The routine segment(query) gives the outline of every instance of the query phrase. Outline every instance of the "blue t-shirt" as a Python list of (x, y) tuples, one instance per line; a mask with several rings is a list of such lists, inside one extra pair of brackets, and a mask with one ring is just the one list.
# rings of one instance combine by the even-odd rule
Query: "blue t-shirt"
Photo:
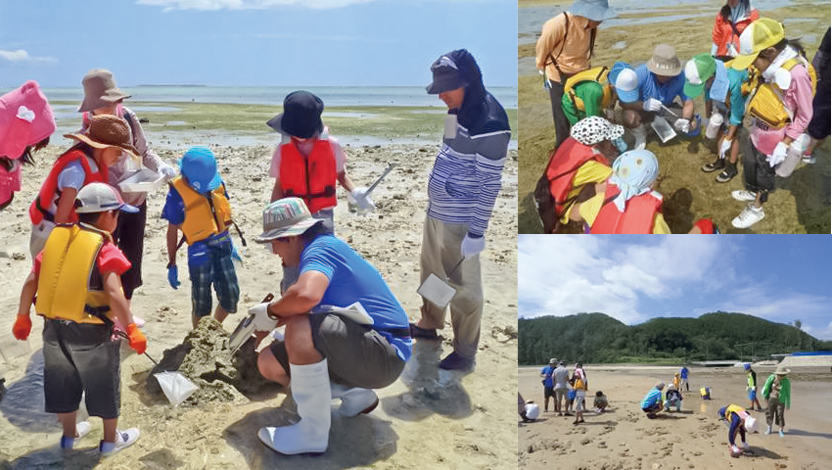
[(680, 377), (683, 379), (687, 379), (688, 377), (688, 373), (689, 371), (687, 367), (683, 367), (680, 372)]
[(662, 401), (662, 391), (654, 387), (647, 394), (644, 398), (641, 403), (641, 408), (646, 409), (651, 407), (657, 404), (661, 405)]
[(329, 284), (319, 304), (346, 307), (356, 302), (360, 303), (374, 321), (373, 327), (395, 347), (403, 360), (407, 361), (411, 354), (412, 340), (395, 337), (383, 330), (409, 328), (409, 321), (405, 311), (377, 270), (343, 241), (332, 235), (320, 235), (305, 247), (301, 255), (299, 267), (301, 275), (308, 271), (316, 271), (326, 275)]
[[(170, 186), (162, 211), (161, 218), (166, 220), (173, 225), (181, 225), (185, 220), (185, 207), (183, 199), (177, 190)], [(194, 243), (188, 247), (188, 253), (189, 265), (194, 264), (201, 264), (201, 260), (196, 258), (204, 258), (205, 248), (206, 245), (219, 246), (225, 249), (227, 244), (230, 244), (230, 238), (226, 229), (225, 231)], [(229, 198), (228, 194), (226, 191), (224, 197)]]
[(552, 376), (555, 369), (552, 365), (548, 365), (541, 370), (541, 374), (545, 375), (543, 383), (545, 387), (553, 387), (554, 385)]
[(639, 100), (643, 101), (650, 97), (659, 100), (666, 106), (670, 105), (678, 95), (683, 102), (690, 99), (683, 92), (685, 80), (683, 72), (672, 78), (663, 84), (659, 83), (655, 74), (648, 70), (645, 63), (636, 68), (639, 90)]
[[(729, 120), (729, 125), (740, 126), (744, 116), (745, 106), (745, 98), (742, 94), (742, 85), (748, 78), (748, 70), (737, 71), (732, 68), (726, 68), (721, 61), (717, 61), (717, 72), (714, 80), (708, 93), (710, 99), (715, 101), (720, 108), (724, 108), (724, 105), (720, 106), (724, 102), (729, 101), (731, 106)], [(727, 69), (723, 74), (719, 73), (721, 69)]]

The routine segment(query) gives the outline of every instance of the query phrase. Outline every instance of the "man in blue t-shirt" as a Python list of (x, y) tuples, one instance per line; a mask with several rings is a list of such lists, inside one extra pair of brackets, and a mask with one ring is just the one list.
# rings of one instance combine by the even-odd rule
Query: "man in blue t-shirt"
[(320, 220), (314, 219), (301, 198), (284, 198), (271, 203), (263, 211), (264, 232), (254, 241), (271, 245), (271, 251), (280, 256), (285, 265), (299, 268), (300, 275), (296, 283), (287, 289), (280, 299), (261, 304), (249, 310), (254, 316), (255, 330), (267, 331), (285, 324), (285, 341), (276, 341), (259, 353), (258, 366), (262, 376), (286, 386), (291, 379), (292, 393), (301, 421), (294, 425), (261, 428), (257, 436), (265, 445), (282, 454), (319, 453), (326, 451), (331, 421), (330, 400), (341, 397), (340, 415), (349, 417), (371, 412), (380, 402), (373, 389), (386, 387), (399, 377), (411, 352), (412, 342), (406, 313), (377, 270), (343, 241), (327, 233)]
[[(621, 105), (624, 110), (623, 114), (624, 126), (631, 130), (635, 138), (634, 149), (644, 149), (646, 144), (646, 124), (651, 123), (657, 114), (665, 114), (676, 129), (685, 134), (696, 135), (699, 123), (694, 119), (694, 105), (692, 100), (685, 95), (683, 90), (685, 82), (681, 64), (673, 47), (665, 44), (660, 44), (655, 47), (653, 55), (648, 62), (636, 68), (638, 99), (633, 101), (621, 99)], [(683, 104), (681, 110), (674, 102), (677, 96)], [(678, 109), (671, 112), (666, 109), (674, 106)]]
[[(554, 398), (555, 396), (554, 389), (553, 374), (557, 364), (557, 358), (551, 358), (548, 365), (541, 370), (541, 377), (543, 377), (544, 395), (544, 411), (548, 411), (548, 405), (550, 397)], [(559, 411), (557, 402), (555, 402), (555, 411)]]

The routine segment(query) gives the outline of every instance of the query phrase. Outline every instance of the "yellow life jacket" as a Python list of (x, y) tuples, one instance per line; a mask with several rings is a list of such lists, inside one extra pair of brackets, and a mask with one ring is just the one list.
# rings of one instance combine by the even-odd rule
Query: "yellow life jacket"
[(731, 421), (731, 415), (733, 414), (737, 415), (742, 422), (748, 415), (747, 411), (743, 408), (735, 404), (731, 404), (726, 407), (725, 418), (729, 421)]
[(580, 111), (585, 111), (585, 107), (582, 99), (578, 97), (574, 90), (580, 83), (589, 81), (598, 83), (602, 86), (603, 94), (601, 108), (605, 108), (609, 106), (612, 96), (612, 86), (608, 83), (607, 78), (609, 70), (606, 66), (599, 66), (578, 73), (569, 78), (564, 85), (564, 93), (568, 95), (575, 108)]
[[(99, 252), (109, 234), (85, 225), (73, 225), (57, 225), (50, 234), (45, 244), (38, 281), (38, 293), (35, 307), (38, 314), (51, 319), (63, 319), (81, 323), (105, 324), (104, 321), (91, 313), (96, 309), (103, 314), (109, 310), (109, 297), (104, 290), (95, 263)], [(95, 290), (91, 283), (95, 275), (99, 277)]]
[(231, 222), (231, 210), (230, 205), (224, 193), (224, 186), (214, 189), (210, 194), (210, 198), (192, 189), (180, 175), (170, 183), (183, 199), (185, 210), (185, 219), (181, 227), (186, 240), (189, 245), (226, 231)]
[(703, 388), (700, 388), (700, 395), (702, 398), (709, 399), (710, 397), (710, 392), (709, 388), (705, 387), (701, 387)]
[[(756, 86), (747, 100), (746, 109), (747, 114), (762, 121), (770, 128), (779, 129), (789, 124), (793, 117), (793, 112), (785, 106), (782, 93), (786, 90), (781, 89), (774, 83), (760, 83), (762, 78), (758, 78)], [(812, 96), (815, 94), (817, 80), (816, 73), (813, 66), (800, 55), (786, 61), (780, 68), (789, 71), (797, 64), (802, 64), (807, 68), (812, 84)]]

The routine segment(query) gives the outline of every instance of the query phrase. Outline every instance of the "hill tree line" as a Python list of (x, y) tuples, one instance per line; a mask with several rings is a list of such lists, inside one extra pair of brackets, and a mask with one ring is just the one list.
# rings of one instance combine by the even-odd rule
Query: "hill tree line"
[(751, 315), (721, 312), (703, 314), (697, 318), (654, 318), (643, 324), (629, 326), (603, 313), (583, 313), (562, 317), (548, 316), (518, 320), (518, 360), (521, 365), (545, 364), (552, 356), (573, 362), (596, 363), (680, 363), (709, 360), (768, 360), (771, 354), (804, 351), (832, 350), (832, 342), (819, 340), (800, 330), (800, 320), (793, 325), (774, 323)]

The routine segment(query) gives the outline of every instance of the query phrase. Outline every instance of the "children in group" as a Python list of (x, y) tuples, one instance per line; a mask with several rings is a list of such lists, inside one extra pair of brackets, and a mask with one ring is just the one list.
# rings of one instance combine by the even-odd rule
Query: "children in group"
[(117, 427), (120, 403), (120, 342), (111, 340), (114, 319), (118, 318), (125, 327), (129, 344), (139, 355), (146, 350), (146, 339), (134, 322), (130, 308), (123, 294), (120, 277), (131, 265), (113, 242), (110, 233), (116, 229), (120, 212), (137, 212), (137, 208), (125, 204), (118, 191), (103, 182), (93, 182), (83, 187), (72, 202), (78, 218), (77, 223), (60, 225), (53, 228), (41, 253), (35, 258), (33, 267), (23, 286), (18, 314), (12, 331), (18, 340), (25, 340), (31, 331), (30, 307), (34, 302), (37, 315), (44, 316), (43, 347), (44, 364), (43, 377), (46, 413), (56, 413), (63, 429), (60, 445), (61, 449), (72, 449), (75, 441), (91, 430), (88, 422), (76, 423), (76, 416), (83, 392), (86, 397), (86, 407), (89, 415), (103, 418), (104, 433), (98, 449), (102, 455), (113, 454), (134, 443), (140, 435), (137, 428), (119, 431)]
[(602, 391), (598, 390), (596, 393), (594, 400), (594, 404), (595, 412), (599, 414), (604, 412), (609, 405), (608, 399), (607, 398)]
[(75, 223), (78, 219), (74, 205), (75, 197), (82, 186), (94, 182), (108, 182), (108, 167), (113, 166), (124, 151), (137, 158), (137, 151), (131, 142), (131, 135), (128, 123), (120, 117), (109, 115), (91, 116), (88, 130), (84, 133), (67, 134), (63, 136), (78, 142), (59, 157), (52, 167), (29, 209), (29, 214), (32, 226), (29, 248), (33, 260), (42, 249), (55, 224)]
[[(131, 97), (117, 87), (113, 74), (109, 70), (95, 69), (87, 73), (82, 80), (84, 98), (78, 109), (82, 114), (82, 133), (88, 130), (91, 116), (112, 115), (123, 118), (128, 124), (131, 144), (135, 149), (138, 156), (122, 153), (108, 171), (108, 183), (117, 188), (119, 184), (145, 167), (171, 179), (176, 176), (176, 170), (164, 162), (149, 146), (139, 119), (132, 110), (122, 105), (122, 101)], [(118, 227), (113, 233), (113, 239), (131, 263), (131, 268), (121, 276), (125, 296), (130, 302), (135, 289), (142, 285), (142, 264), (145, 233), (147, 204), (145, 192), (122, 193), (125, 201), (131, 205), (140, 208), (137, 214), (126, 214), (120, 217)]]
[(214, 313), (216, 320), (222, 322), (228, 314), (236, 312), (240, 293), (235, 267), (232, 258), (234, 250), (229, 231), (232, 221), (232, 214), (225, 186), (217, 170), (216, 158), (210, 148), (197, 146), (189, 149), (181, 159), (181, 175), (172, 179), (161, 217), (169, 222), (167, 233), (168, 273), (168, 282), (173, 289), (178, 289), (179, 285), (176, 254), (180, 245), (179, 234), (180, 229), (188, 246), (188, 269), (191, 282), (192, 322), (195, 329), (201, 318), (211, 314), (213, 296), (211, 291), (212, 285), (217, 294), (218, 304)]
[[(728, 437), (729, 445), (732, 457), (739, 457), (743, 451), (747, 450), (749, 447), (746, 441), (746, 433), (752, 433), (756, 431), (756, 419), (752, 416), (743, 408), (734, 404), (729, 405), (718, 410), (718, 414), (721, 420), (726, 420), (729, 424)], [(741, 438), (742, 450), (736, 445), (735, 440), (738, 432)]]

